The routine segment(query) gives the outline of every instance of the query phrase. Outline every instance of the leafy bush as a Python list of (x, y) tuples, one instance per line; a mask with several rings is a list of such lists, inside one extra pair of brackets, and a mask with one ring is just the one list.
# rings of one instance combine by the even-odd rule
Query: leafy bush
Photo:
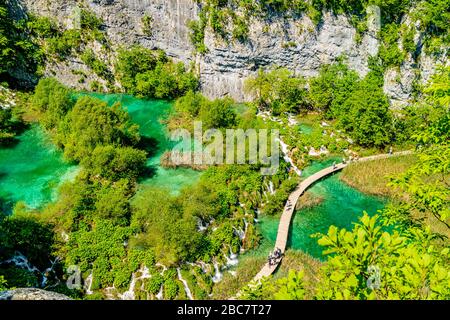
[(156, 295), (160, 290), (164, 282), (164, 278), (159, 274), (153, 274), (151, 278), (146, 281), (145, 286), (144, 288), (150, 293), (154, 295)]
[(138, 150), (131, 147), (116, 147), (112, 145), (105, 146), (97, 146), (92, 152), (91, 156), (82, 159), (81, 163), (84, 168), (94, 175), (100, 176), (112, 181), (115, 181), (127, 178), (133, 180), (137, 179), (144, 169), (146, 164), (146, 155), (145, 151)]
[(323, 112), (327, 118), (334, 118), (338, 115), (340, 107), (351, 94), (359, 80), (359, 76), (356, 72), (351, 70), (342, 62), (323, 66), (320, 70), (318, 76), (309, 80), (309, 86), (308, 99), (314, 109)]
[(17, 85), (25, 79), (17, 79), (17, 74), (23, 73), (35, 76), (39, 68), (43, 63), (44, 59), (42, 50), (39, 47), (31, 38), (27, 29), (27, 25), (25, 21), (18, 22), (13, 20), (13, 15), (9, 10), (6, 2), (3, 0), (0, 3), (0, 82), (7, 81), (11, 82)]
[(71, 109), (58, 128), (58, 132), (56, 138), (57, 143), (64, 148), (64, 155), (69, 159), (79, 161), (91, 156), (92, 153), (98, 145), (113, 145), (117, 146), (121, 144), (128, 145), (135, 145), (139, 140), (138, 126), (131, 123), (128, 113), (124, 110), (120, 104), (116, 104), (111, 107), (100, 100), (85, 96), (78, 99), (72, 110)]
[(306, 107), (306, 90), (304, 86), (304, 80), (301, 78), (294, 77), (291, 72), (284, 68), (280, 68), (267, 72), (261, 69), (260, 69), (256, 77), (248, 79), (245, 84), (245, 90), (256, 97), (261, 107), (270, 108), (273, 113), (277, 115), (287, 112), (298, 112), (304, 110)]
[(45, 78), (40, 80), (35, 89), (35, 92), (31, 100), (34, 107), (42, 113), (41, 123), (43, 124), (46, 129), (51, 129), (58, 125), (68, 112), (74, 106), (74, 101), (71, 97), (71, 91), (53, 78)]
[(190, 90), (196, 90), (198, 86), (198, 81), (192, 73), (186, 71), (185, 66), (181, 63), (176, 64), (168, 59), (164, 52), (160, 51), (153, 51), (139, 46), (135, 46), (128, 50), (120, 50), (116, 67), (118, 78), (125, 90), (140, 97), (151, 98), (159, 98), (172, 99), (181, 96)]

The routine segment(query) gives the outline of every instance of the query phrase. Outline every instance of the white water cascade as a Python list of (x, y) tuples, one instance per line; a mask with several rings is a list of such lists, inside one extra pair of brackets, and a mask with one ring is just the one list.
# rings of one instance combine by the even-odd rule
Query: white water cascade
[(16, 265), (17, 267), (28, 270), (30, 272), (36, 272), (40, 274), (41, 273), (39, 269), (32, 265), (31, 265), (26, 256), (25, 256), (19, 252), (16, 252), (14, 256), (10, 259), (3, 262), (4, 263), (12, 263)]
[(238, 255), (232, 252), (230, 247), (230, 256), (226, 255), (225, 256), (227, 261), (226, 266), (229, 267), (235, 266), (239, 263), (238, 259)]
[(43, 273), (43, 278), (41, 283), (41, 287), (45, 287), (47, 283), (48, 278), (47, 277), (47, 276), (53, 269), (55, 265), (59, 260), (59, 258), (55, 258), (55, 259), (52, 263), (50, 267), (46, 269)]
[(188, 285), (186, 280), (182, 278), (181, 272), (180, 268), (177, 268), (178, 278), (183, 284), (185, 292), (189, 300), (194, 300), (194, 299), (192, 295), (191, 291)]
[(281, 139), (278, 139), (281, 147), (282, 152), (284, 156), (284, 160), (289, 163), (294, 170), (298, 176), (301, 176), (302, 172), (294, 163), (292, 159), (292, 158), (289, 157), (288, 150), (288, 145), (284, 143)]
[(163, 298), (163, 286), (161, 286), (160, 290), (156, 296), (156, 297), (158, 300), (162, 300)]
[(223, 276), (223, 275), (220, 271), (220, 270), (219, 266), (217, 262), (214, 262), (215, 275), (214, 275), (212, 279), (214, 283), (217, 283), (221, 281)]

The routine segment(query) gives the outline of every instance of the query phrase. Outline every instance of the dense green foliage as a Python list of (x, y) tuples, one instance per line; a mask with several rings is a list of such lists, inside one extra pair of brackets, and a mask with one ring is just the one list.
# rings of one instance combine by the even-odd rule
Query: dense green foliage
[(15, 137), (18, 131), (22, 126), (21, 115), (19, 114), (17, 109), (13, 108), (3, 108), (0, 104), (0, 144), (3, 142), (7, 142), (11, 140), (11, 139)]
[[(26, 257), (30, 266), (34, 266), (38, 268), (45, 269), (53, 258), (52, 249), (54, 242), (54, 235), (52, 226), (32, 215), (25, 213), (17, 212), (12, 216), (5, 217), (0, 214), (0, 261), (5, 261), (10, 259), (19, 254)], [(7, 287), (18, 287), (37, 286), (42, 280), (38, 274), (30, 270), (17, 268), (13, 263), (3, 263), (0, 267), (0, 287), (5, 286), (7, 281)], [(6, 282), (2, 281), (3, 277)]]
[(125, 90), (140, 97), (151, 98), (159, 98), (172, 99), (181, 96), (190, 90), (196, 90), (198, 86), (198, 81), (193, 73), (187, 71), (183, 63), (174, 63), (163, 52), (158, 50), (154, 51), (139, 46), (135, 46), (128, 50), (120, 50), (116, 67), (118, 78)]
[[(42, 113), (42, 122), (46, 128), (54, 130), (54, 139), (58, 146), (63, 148), (66, 159), (80, 161), (86, 160), (89, 167), (94, 169), (99, 164), (114, 158), (121, 167), (116, 170), (127, 168), (123, 163), (124, 160), (135, 161), (135, 159), (131, 159), (132, 150), (125, 149), (114, 153), (109, 149), (99, 149), (94, 153), (98, 159), (89, 158), (93, 153), (97, 146), (135, 146), (140, 140), (137, 126), (131, 123), (128, 113), (118, 104), (109, 107), (105, 102), (89, 97), (81, 97), (75, 100), (69, 90), (53, 79), (43, 79), (39, 83), (31, 100), (33, 107)], [(129, 169), (137, 165), (135, 162)], [(142, 163), (142, 156), (138, 156)], [(134, 157), (139, 153), (133, 153)]]
[(310, 79), (309, 84), (310, 86), (308, 94), (308, 98), (313, 108), (324, 113), (329, 118), (336, 118), (340, 112), (341, 105), (347, 100), (352, 93), (359, 79), (358, 74), (354, 71), (350, 70), (343, 62), (337, 62), (339, 63), (323, 66), (321, 69), (318, 76)]
[(204, 129), (215, 128), (217, 129), (222, 128), (231, 128), (235, 126), (237, 116), (233, 106), (234, 102), (231, 98), (218, 99), (211, 101), (206, 98), (200, 93), (189, 91), (187, 94), (176, 101), (175, 106), (176, 116), (179, 117), (184, 118), (184, 122), (196, 120), (201, 121)]
[[(247, 81), (246, 88), (258, 100), (241, 115), (230, 98), (209, 100), (196, 91), (199, 85), (198, 78), (181, 63), (175, 63), (160, 50), (149, 50), (139, 46), (120, 50), (116, 67), (117, 77), (126, 92), (145, 98), (176, 98), (174, 126), (181, 127), (194, 120), (201, 120), (204, 128), (256, 128), (270, 126), (256, 117), (257, 106), (277, 116), (313, 111), (344, 133), (331, 141), (322, 126), (313, 127), (310, 136), (290, 134), (284, 138), (297, 152), (326, 145), (331, 152), (339, 152), (349, 147), (347, 135), (360, 146), (381, 148), (394, 142), (417, 141), (419, 161), (402, 175), (393, 179), (392, 184), (405, 192), (407, 200), (388, 206), (381, 217), (364, 215), (351, 232), (331, 226), (327, 235), (320, 235), (319, 243), (324, 246), (328, 260), (317, 276), (322, 280), (311, 295), (318, 299), (449, 299), (448, 247), (427, 229), (422, 216), (432, 217), (448, 229), (450, 216), (448, 178), (450, 163), (449, 68), (442, 68), (424, 91), (422, 105), (408, 106), (394, 118), (382, 88), (382, 72), (388, 67), (399, 66), (408, 54), (417, 53), (413, 28), (398, 24), (414, 2), (418, 4), (413, 20), (420, 20), (426, 48), (432, 51), (448, 42), (448, 0), (336, 1), (313, 0), (227, 1), (204, 0), (199, 22), (191, 22), (191, 39), (200, 53), (208, 51), (203, 42), (206, 26), (226, 40), (246, 41), (252, 16), (270, 20), (275, 15), (285, 16), (307, 14), (318, 24), (324, 9), (348, 16), (358, 32), (365, 32), (366, 5), (377, 4), (382, 8), (383, 20), (378, 66), (371, 61), (372, 71), (362, 80), (341, 61), (322, 67), (318, 76), (307, 81), (283, 68), (266, 72), (261, 68), (257, 75)], [(144, 289), (135, 298), (154, 298), (162, 287), (165, 299), (187, 298), (177, 273), (180, 269), (197, 299), (206, 299), (212, 291), (214, 268), (203, 270), (198, 264), (225, 264), (229, 254), (257, 247), (260, 236), (253, 223), (256, 213), (275, 215), (281, 212), (289, 195), (299, 182), (287, 173), (288, 165), (283, 162), (277, 176), (265, 177), (260, 175), (259, 166), (220, 166), (207, 169), (198, 183), (173, 196), (169, 190), (147, 187), (138, 188), (138, 179), (147, 173), (146, 152), (139, 149), (141, 139), (138, 126), (132, 124), (128, 114), (118, 103), (112, 106), (91, 97), (77, 96), (54, 79), (41, 79), (30, 102), (41, 123), (67, 158), (80, 164), (81, 170), (75, 180), (61, 185), (58, 200), (34, 215), (18, 204), (13, 215), (0, 218), (0, 262), (13, 257), (16, 251), (26, 256), (33, 265), (44, 271), (56, 255), (62, 259), (55, 271), (62, 280), (66, 279), (65, 269), (72, 265), (80, 266), (84, 279), (91, 274), (93, 298), (103, 298), (104, 289), (113, 287), (120, 293), (128, 288), (132, 277), (147, 267), (152, 277), (138, 280), (136, 287)], [(80, 29), (62, 30), (52, 19), (32, 16), (20, 22), (11, 20), (3, 0), (0, 4), (0, 80), (12, 80), (20, 68), (35, 74), (45, 52), (47, 59), (61, 60), (76, 54), (95, 74), (112, 84), (115, 79), (108, 66), (87, 44), (93, 41), (100, 42), (107, 51), (108, 45), (101, 20), (88, 10), (81, 9)], [(274, 281), (267, 280), (244, 289), (244, 299), (303, 299), (310, 288), (303, 274), (291, 271), (287, 277)], [(1, 264), (0, 290), (15, 286), (40, 286), (42, 274)], [(14, 137), (20, 117), (15, 108), (0, 108), (0, 140)], [(152, 18), (143, 16), (143, 31), (150, 36), (152, 32)], [(380, 286), (371, 287), (374, 272), (380, 272)], [(275, 193), (266, 192), (267, 183), (273, 183)], [(169, 268), (161, 271), (158, 262)]]
[(374, 70), (363, 79), (359, 79), (357, 73), (348, 69), (342, 62), (333, 64), (322, 67), (318, 76), (310, 79), (307, 92), (303, 79), (294, 77), (289, 71), (282, 69), (266, 72), (261, 69), (256, 77), (248, 79), (246, 83), (246, 89), (256, 97), (258, 105), (262, 108), (268, 108), (273, 114), (278, 115), (288, 111), (296, 113), (312, 110), (319, 111), (326, 119), (336, 119), (337, 127), (343, 129), (358, 145), (382, 147), (392, 142), (392, 116), (389, 109), (389, 102), (383, 91), (379, 75)]
[[(372, 299), (449, 299), (450, 293), (447, 283), (450, 279), (450, 273), (446, 267), (448, 260), (448, 248), (439, 249), (432, 245), (430, 234), (425, 231), (415, 230), (414, 235), (404, 229), (389, 231), (384, 231), (389, 224), (381, 219), (378, 215), (371, 217), (365, 214), (355, 226), (351, 232), (331, 226), (326, 236), (322, 235), (318, 243), (326, 248), (324, 253), (328, 255), (327, 263), (322, 267), (319, 275), (321, 280), (319, 286), (313, 289), (314, 299), (355, 299), (359, 300)], [(252, 284), (243, 290), (241, 298), (246, 299), (303, 299), (307, 284), (302, 279), (302, 275), (291, 272), (287, 278), (283, 278), (275, 282), (267, 281), (257, 284)]]
[(388, 99), (381, 88), (370, 76), (358, 83), (355, 89), (344, 103), (335, 112), (338, 123), (358, 144), (365, 146), (370, 146), (381, 147), (392, 143), (392, 116), (390, 112)]
[(277, 115), (287, 112), (292, 112), (296, 113), (303, 111), (307, 108), (306, 97), (306, 90), (304, 86), (305, 81), (301, 78), (292, 76), (291, 72), (284, 68), (280, 68), (266, 73), (260, 68), (256, 77), (248, 79), (246, 83), (246, 90), (256, 96), (260, 106), (266, 108), (270, 108), (273, 113)]
[[(58, 128), (58, 132), (56, 138), (57, 144), (63, 146), (65, 156), (69, 159), (80, 161), (85, 158), (90, 156), (94, 150), (98, 145), (112, 145), (116, 146), (123, 145), (135, 145), (140, 139), (137, 126), (131, 123), (128, 114), (118, 103), (110, 107), (105, 103), (89, 97), (81, 97), (77, 101), (73, 108), (67, 115)], [(101, 155), (101, 153), (96, 154)]]
[(27, 32), (26, 26), (13, 20), (5, 0), (1, 0), (0, 3), (0, 82), (7, 81), (17, 84), (24, 79), (19, 78), (20, 71), (30, 74), (35, 74), (43, 59), (41, 50), (39, 48), (30, 38)]

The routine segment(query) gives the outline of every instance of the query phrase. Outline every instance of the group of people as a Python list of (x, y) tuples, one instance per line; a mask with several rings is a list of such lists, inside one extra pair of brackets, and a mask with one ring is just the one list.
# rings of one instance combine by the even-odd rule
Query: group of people
[(277, 260), (281, 259), (283, 254), (281, 249), (277, 247), (273, 253), (274, 254), (269, 254), (268, 260), (269, 266), (271, 266), (276, 265), (277, 261)]
[(292, 204), (289, 198), (287, 201), (286, 209), (289, 210), (293, 209), (292, 208)]

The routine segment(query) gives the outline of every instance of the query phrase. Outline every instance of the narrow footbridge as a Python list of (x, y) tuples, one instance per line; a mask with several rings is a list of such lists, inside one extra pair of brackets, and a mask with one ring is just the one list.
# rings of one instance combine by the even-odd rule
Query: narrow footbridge
[[(357, 161), (337, 164), (326, 168), (303, 180), (290, 195), (283, 211), (279, 224), (277, 237), (274, 250), (279, 248), (284, 255), (286, 249), (289, 233), (290, 224), (299, 198), (311, 185), (325, 177), (343, 169), (351, 163), (377, 160), (397, 156), (401, 156), (409, 154), (412, 154), (412, 151), (404, 151), (391, 154), (382, 154), (361, 158)], [(257, 281), (264, 277), (270, 276), (277, 268), (281, 261), (280, 259), (270, 266), (268, 262), (253, 279)]]

